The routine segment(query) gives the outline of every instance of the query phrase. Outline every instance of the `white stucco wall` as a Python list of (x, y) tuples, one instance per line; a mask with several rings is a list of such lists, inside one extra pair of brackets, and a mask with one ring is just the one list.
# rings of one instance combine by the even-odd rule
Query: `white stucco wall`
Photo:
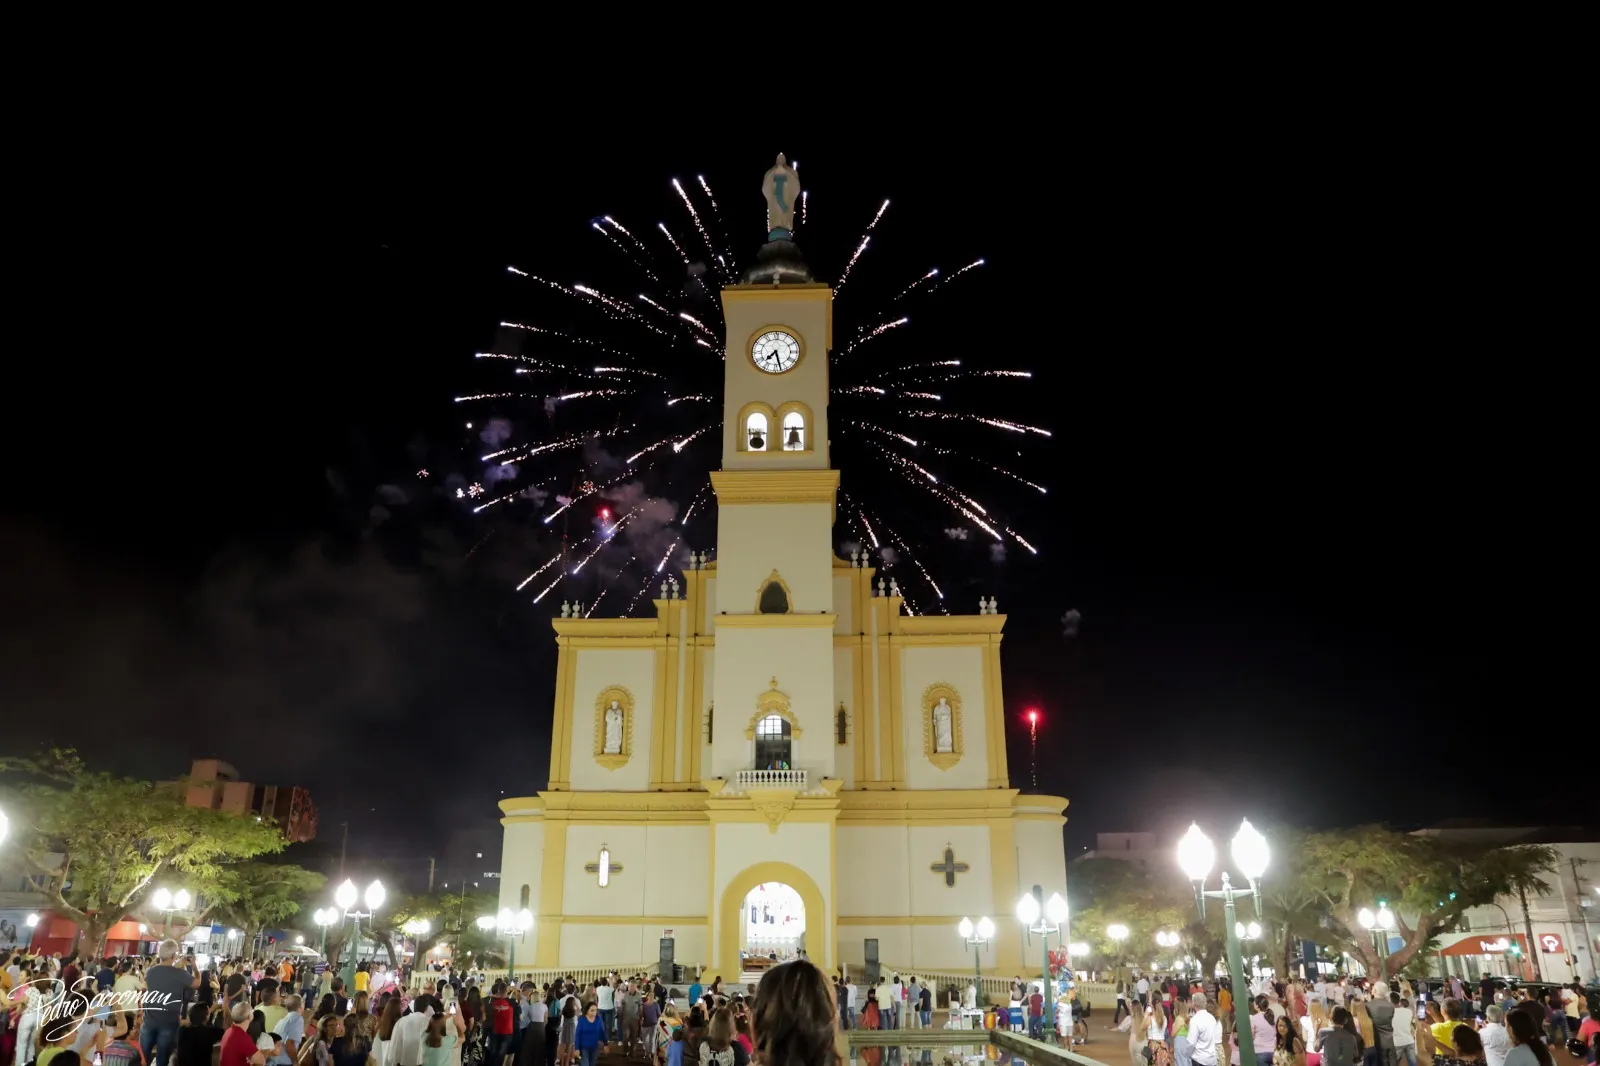
[(835, 633), (848, 634), (855, 632), (854, 604), (851, 592), (851, 580), (852, 570), (842, 570), (834, 569), (832, 578), (833, 592), (832, 610), (836, 615)]
[[(619, 791), (645, 790), (649, 788), (651, 736), (654, 725), (654, 649), (580, 648), (575, 650), (570, 773), (572, 790)], [(612, 770), (600, 766), (594, 758), (595, 701), (600, 692), (613, 684), (628, 688), (633, 697), (634, 715), (631, 757), (625, 766)]]
[(705, 916), (709, 898), (710, 864), (708, 860), (709, 827), (704, 825), (689, 826), (651, 826), (647, 835), (644, 913), (653, 916)]
[(830, 713), (834, 694), (832, 632), (824, 628), (760, 628), (721, 628), (716, 635), (718, 652), (712, 689), (717, 718), (711, 757), (704, 769), (704, 776), (731, 778), (740, 770), (752, 768), (754, 747), (744, 733), (757, 709), (756, 700), (771, 689), (771, 679), (776, 676), (779, 690), (787, 695), (801, 728), (801, 736), (793, 742), (793, 767), (807, 770), (817, 778), (834, 776), (835, 752)]
[[(908, 830), (902, 827), (849, 827), (842, 824), (837, 831), (838, 860), (841, 874), (839, 878), (840, 915), (877, 916), (909, 913), (910, 895), (909, 877), (910, 861)], [(870, 871), (870, 876), (860, 876), (861, 871)]]
[[(568, 827), (563, 909), (566, 916), (586, 915), (645, 915), (645, 886), (649, 879), (647, 827), (640, 825), (599, 825), (570, 823)], [(600, 889), (596, 875), (585, 871), (584, 865), (597, 861), (603, 843), (608, 846), (612, 863), (622, 864), (622, 871), (611, 875), (608, 887)]]
[(1025, 892), (1037, 883), (1042, 886), (1044, 898), (1048, 899), (1052, 893), (1059, 893), (1067, 899), (1063, 830), (1061, 826), (1041, 821), (1018, 820), (1014, 829), (1018, 858), (1019, 887)]
[(545, 826), (536, 822), (516, 822), (503, 826), (503, 846), (502, 851), (499, 908), (509, 908), (514, 912), (519, 909), (521, 888), (526, 884), (529, 888), (529, 909), (534, 915), (539, 915), (540, 885), (543, 857)]
[[(997, 910), (1009, 911), (1009, 906), (1000, 909), (993, 901), (989, 838), (987, 826), (917, 826), (908, 829), (908, 876), (910, 887), (910, 913), (915, 915), (960, 917), (969, 914), (990, 914), (998, 919)], [(957, 874), (955, 886), (947, 886), (943, 875), (931, 872), (930, 865), (942, 861), (947, 843), (953, 849), (955, 862), (968, 864), (970, 870)]]
[[(576, 968), (610, 964), (653, 963), (659, 958), (659, 941), (665, 929), (658, 924), (634, 925), (584, 923), (580, 920), (563, 922), (561, 934), (560, 966)], [(679, 924), (673, 927), (676, 959), (687, 966), (699, 965), (705, 958), (705, 925), (688, 926)]]
[[(983, 647), (903, 647), (901, 665), (904, 744), (907, 767), (907, 785), (913, 789), (983, 789), (988, 783), (986, 708), (982, 665)], [(942, 770), (928, 761), (924, 754), (923, 694), (934, 683), (950, 684), (960, 694), (962, 709), (962, 759), (948, 770)]]
[(774, 568), (781, 574), (791, 593), (791, 611), (802, 613), (831, 612), (833, 606), (832, 569), (832, 507), (826, 502), (810, 503), (740, 504), (719, 507), (718, 546), (719, 611), (735, 614), (756, 613), (760, 592)]

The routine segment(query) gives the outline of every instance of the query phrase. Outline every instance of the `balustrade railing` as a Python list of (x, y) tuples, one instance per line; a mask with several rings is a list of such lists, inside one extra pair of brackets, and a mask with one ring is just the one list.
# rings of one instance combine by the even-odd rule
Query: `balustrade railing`
[(806, 770), (742, 770), (737, 772), (735, 784), (739, 790), (770, 788), (791, 788), (801, 791), (806, 791), (808, 776)]

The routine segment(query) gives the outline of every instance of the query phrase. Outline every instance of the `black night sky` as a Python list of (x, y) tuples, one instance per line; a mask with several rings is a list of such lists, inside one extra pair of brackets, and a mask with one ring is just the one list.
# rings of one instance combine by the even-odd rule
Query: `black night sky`
[[(328, 838), (349, 819), (353, 853), (435, 850), (452, 829), (493, 827), (499, 793), (527, 794), (545, 783), (554, 652), (545, 604), (511, 592), (512, 560), (462, 561), (481, 533), (443, 503), (375, 523), (382, 488), (462, 444), (455, 404), (506, 308), (508, 262), (574, 281), (618, 268), (587, 220), (602, 213), (688, 228), (666, 182), (706, 173), (742, 256), (761, 241), (759, 179), (779, 148), (800, 161), (815, 216), (801, 242), (815, 270), (832, 279), (882, 197), (894, 200), (851, 285), (904, 283), (927, 269), (987, 257), (982, 275), (946, 294), (945, 328), (906, 337), (929, 355), (1036, 372), (1006, 417), (1033, 416), (1056, 435), (1017, 464), (1052, 491), (1022, 524), (1042, 553), (948, 575), (956, 611), (992, 592), (1009, 618), (1003, 654), (1013, 785), (1029, 785), (1024, 707), (1042, 707), (1038, 786), (1069, 797), (1069, 854), (1105, 831), (1253, 817), (1318, 825), (1492, 814), (1507, 798), (1483, 766), (1517, 758), (1492, 738), (1508, 728), (1559, 745), (1563, 712), (1537, 662), (1563, 642), (1518, 604), (1558, 568), (1564, 534), (1535, 528), (1556, 509), (1511, 458), (1531, 430), (1514, 388), (1475, 363), (1483, 341), (1461, 323), (1472, 297), (1440, 283), (1463, 248), (1436, 216), (1407, 210), (1350, 173), (1210, 141), (1186, 157), (1132, 144), (1059, 148), (1059, 159), (994, 135), (773, 143), (757, 136), (698, 136), (658, 150), (583, 140), (558, 156), (518, 147), (510, 134), (448, 165), (422, 144), (355, 144), (302, 166), (286, 144), (220, 190), (202, 173), (150, 173), (92, 210), (108, 239), (62, 253), (63, 304), (36, 350), (10, 356), (28, 371), (0, 537), (6, 568), (0, 671), (6, 751), (72, 744), (98, 764), (146, 777), (176, 776), (201, 754), (232, 760), (247, 780), (310, 786)], [(1081, 610), (1080, 637), (1063, 639), (1060, 615)]]

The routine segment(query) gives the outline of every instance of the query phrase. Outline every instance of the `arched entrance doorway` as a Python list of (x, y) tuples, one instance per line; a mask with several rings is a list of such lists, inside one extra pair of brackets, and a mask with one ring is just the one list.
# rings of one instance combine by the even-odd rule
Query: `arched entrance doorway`
[(754, 864), (737, 873), (724, 888), (719, 906), (715, 957), (724, 976), (742, 972), (742, 952), (747, 949), (772, 951), (779, 948), (778, 933), (787, 932), (779, 956), (802, 950), (818, 965), (825, 968), (832, 965), (832, 953), (828, 938), (829, 924), (823, 897), (814, 880), (799, 868), (784, 862), (771, 861)]
[(747, 955), (765, 956), (770, 961), (783, 961), (793, 957), (804, 947), (805, 927), (805, 907), (797, 891), (782, 882), (767, 882), (756, 886), (745, 897), (741, 917), (742, 934), (741, 950)]

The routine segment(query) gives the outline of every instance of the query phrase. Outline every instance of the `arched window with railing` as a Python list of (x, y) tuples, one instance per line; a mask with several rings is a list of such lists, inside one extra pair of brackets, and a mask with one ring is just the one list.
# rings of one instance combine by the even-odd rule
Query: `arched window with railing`
[(792, 737), (790, 724), (784, 716), (774, 713), (766, 716), (758, 721), (755, 732), (755, 769), (785, 770), (792, 769)]

